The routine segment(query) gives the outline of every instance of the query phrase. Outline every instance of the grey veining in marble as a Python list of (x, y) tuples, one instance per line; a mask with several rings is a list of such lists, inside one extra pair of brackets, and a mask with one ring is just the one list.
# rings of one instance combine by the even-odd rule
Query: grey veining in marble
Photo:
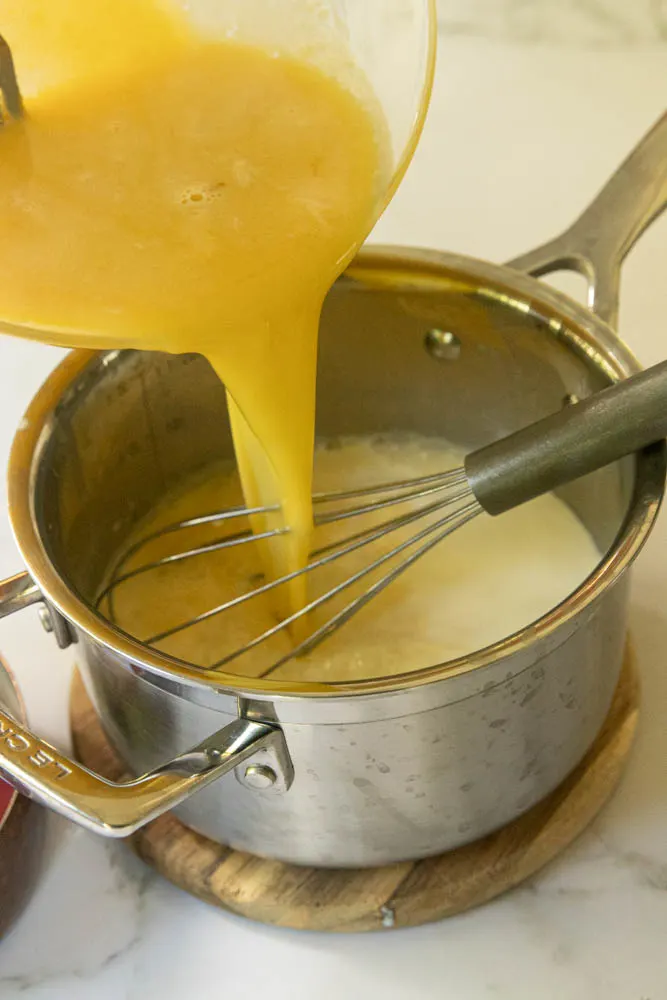
[(633, 47), (647, 43), (667, 44), (667, 0), (438, 0), (439, 23), (442, 33), (504, 39), (525, 43), (554, 44), (575, 47)]
[[(36, 898), (36, 916), (29, 922), (27, 913), (18, 924), (3, 950), (3, 961), (0, 967), (0, 1000), (11, 997), (38, 995), (47, 982), (50, 990), (75, 982), (84, 984), (119, 965), (126, 971), (142, 938), (147, 891), (157, 876), (138, 862), (123, 844), (104, 842), (56, 819), (59, 834)], [(72, 870), (77, 871), (78, 877), (74, 882), (71, 877)]]

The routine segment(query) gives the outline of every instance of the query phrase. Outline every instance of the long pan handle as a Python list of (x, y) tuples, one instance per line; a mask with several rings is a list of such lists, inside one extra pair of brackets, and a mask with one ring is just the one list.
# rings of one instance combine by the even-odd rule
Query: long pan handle
[(617, 322), (621, 262), (645, 230), (661, 213), (667, 205), (667, 114), (664, 114), (621, 165), (589, 206), (564, 233), (532, 251), (509, 262), (509, 266), (538, 277), (559, 270), (573, 270), (585, 276), (589, 286), (588, 305), (595, 313), (615, 328)]

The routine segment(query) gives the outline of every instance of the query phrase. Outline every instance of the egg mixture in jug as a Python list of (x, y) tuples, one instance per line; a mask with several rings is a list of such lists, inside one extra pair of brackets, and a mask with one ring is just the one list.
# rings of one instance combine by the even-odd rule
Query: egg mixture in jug
[[(152, 0), (50, 0), (46, 13), (42, 0), (16, 0), (3, 5), (3, 31), (14, 52), (20, 81), (31, 75), (21, 69), (48, 60), (54, 82), (25, 95), (27, 120), (7, 125), (0, 136), (0, 258), (4, 264), (0, 311), (4, 322), (30, 328), (36, 337), (69, 346), (149, 348), (205, 354), (228, 389), (236, 449), (248, 504), (280, 507), (290, 530), (265, 551), (272, 574), (290, 572), (306, 563), (312, 522), (310, 507), (318, 320), (324, 296), (373, 223), (391, 178), (390, 142), (381, 109), (363, 75), (342, 57), (329, 73), (306, 61), (230, 40), (207, 41), (192, 25)], [(301, 581), (294, 581), (291, 605), (303, 600)]]
[[(237, 461), (246, 503), (281, 512), (252, 518), (255, 533), (283, 523), (290, 529), (261, 549), (264, 576), (289, 574), (307, 564), (310, 540), (318, 315), (328, 289), (373, 225), (393, 178), (390, 132), (372, 88), (343, 45), (304, 56), (222, 35), (213, 39), (165, 1), (141, 0), (3, 0), (1, 30), (12, 48), (27, 110), (23, 122), (8, 122), (0, 133), (0, 314), (6, 329), (65, 346), (138, 348), (205, 355), (227, 387)], [(504, 527), (483, 516), (450, 545), (446, 561), (435, 550), (364, 611), (365, 623), (348, 637), (346, 629), (281, 675), (333, 680), (400, 672), (470, 651), (537, 617), (568, 594), (594, 565), (598, 555), (578, 520), (556, 498), (545, 498), (509, 515)], [(204, 565), (185, 564), (163, 586), (148, 573), (117, 592), (117, 621), (138, 638), (218, 602), (220, 588), (240, 587), (254, 572), (248, 547)], [(458, 460), (440, 443), (397, 440), (388, 446), (365, 440), (317, 454), (324, 488), (342, 488), (436, 472)], [(169, 499), (141, 531), (191, 512), (225, 507), (231, 501), (230, 473), (219, 471)], [(306, 604), (304, 576), (279, 589), (280, 607), (247, 603), (240, 636), (263, 630), (268, 622)], [(164, 650), (207, 667), (219, 657), (221, 623), (185, 631)], [(250, 18), (258, 0), (219, 0)], [(544, 560), (552, 566), (541, 587), (535, 583)]]

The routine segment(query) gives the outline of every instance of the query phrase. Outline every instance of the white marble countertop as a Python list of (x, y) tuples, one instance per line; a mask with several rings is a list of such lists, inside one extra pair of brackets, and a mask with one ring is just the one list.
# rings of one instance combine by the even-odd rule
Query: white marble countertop
[[(628, 773), (612, 804), (565, 855), (526, 885), (482, 909), (438, 925), (386, 935), (336, 937), (280, 931), (243, 922), (187, 897), (146, 870), (122, 845), (108, 843), (54, 820), (51, 825), (47, 866), (35, 898), (13, 932), (0, 946), (0, 997), (51, 1000), (134, 1000), (141, 997), (216, 999), (223, 997), (329, 998), (375, 996), (386, 1000), (455, 998), (459, 1000), (664, 1000), (667, 996), (667, 724), (667, 519), (664, 515), (636, 567), (631, 619), (645, 689), (641, 731)], [(656, 45), (657, 31), (637, 35), (622, 52), (608, 36), (605, 48), (582, 39), (578, 48), (515, 44), (500, 29), (494, 38), (451, 36), (443, 41), (433, 110), (420, 151), (405, 183), (377, 231), (376, 239), (449, 249), (502, 261), (552, 236), (571, 220), (664, 108), (667, 50)], [(72, 656), (58, 653), (30, 610), (0, 625), (0, 648), (18, 673), (34, 724), (50, 741), (67, 745), (66, 698)], [(627, 264), (623, 284), (622, 331), (643, 362), (657, 361), (667, 354), (667, 217), (647, 233)], [(0, 342), (0, 466), (4, 466), (13, 432), (27, 403), (60, 352), (3, 338)], [(21, 568), (4, 515), (0, 517), (0, 574), (7, 575)], [(466, 6), (459, 2), (442, 11), (452, 18)], [(508, 2), (501, 6), (516, 13), (522, 4)], [(484, 2), (469, 6), (483, 18)], [(616, 0), (611, 4), (620, 18), (624, 7)]]

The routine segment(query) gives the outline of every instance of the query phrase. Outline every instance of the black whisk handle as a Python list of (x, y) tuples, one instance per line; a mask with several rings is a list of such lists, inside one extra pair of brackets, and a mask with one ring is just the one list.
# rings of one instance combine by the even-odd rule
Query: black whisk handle
[(667, 436), (667, 362), (663, 362), (622, 381), (469, 455), (465, 462), (465, 469), (471, 489), (484, 509), (492, 515), (497, 515), (639, 450)]

